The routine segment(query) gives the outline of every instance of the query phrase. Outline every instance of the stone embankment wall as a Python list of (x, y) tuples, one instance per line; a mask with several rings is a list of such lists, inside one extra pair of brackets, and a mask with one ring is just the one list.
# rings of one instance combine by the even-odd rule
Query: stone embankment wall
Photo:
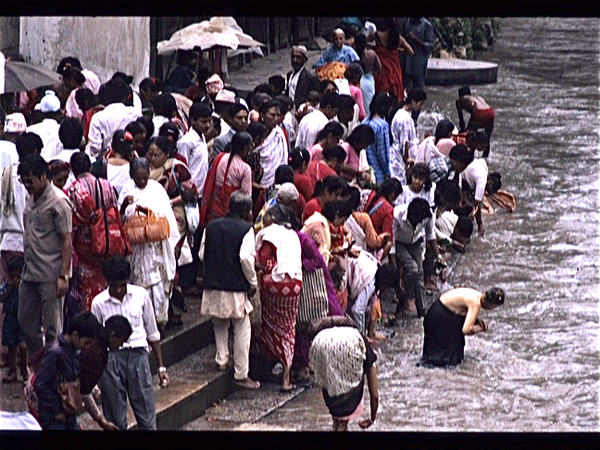
[(84, 68), (94, 71), (103, 82), (109, 79), (117, 70), (133, 76), (136, 85), (144, 78), (148, 76), (150, 63), (150, 17), (20, 17), (20, 52), (25, 60), (55, 70), (62, 57), (71, 56), (78, 57)]

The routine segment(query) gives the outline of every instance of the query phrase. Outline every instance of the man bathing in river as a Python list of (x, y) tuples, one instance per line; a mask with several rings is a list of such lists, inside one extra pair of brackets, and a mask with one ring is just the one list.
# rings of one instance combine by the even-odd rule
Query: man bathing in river
[(493, 311), (497, 306), (504, 304), (505, 294), (502, 289), (495, 287), (485, 292), (481, 292), (470, 288), (457, 288), (446, 292), (437, 299), (426, 313), (424, 321), (424, 338), (423, 353), (420, 364), (426, 366), (449, 366), (461, 363), (464, 358), (465, 335), (472, 335), (483, 332), (487, 332), (489, 328), (487, 322), (478, 317), (481, 308)]
[[(459, 119), (459, 128), (461, 133), (467, 130), (476, 131), (483, 127), (489, 139), (493, 130), (495, 117), (493, 109), (488, 105), (482, 97), (471, 94), (470, 88), (467, 85), (459, 89), (458, 93), (459, 97), (456, 101), (456, 106)], [(463, 110), (470, 114), (469, 123), (465, 128), (465, 121), (463, 115)]]

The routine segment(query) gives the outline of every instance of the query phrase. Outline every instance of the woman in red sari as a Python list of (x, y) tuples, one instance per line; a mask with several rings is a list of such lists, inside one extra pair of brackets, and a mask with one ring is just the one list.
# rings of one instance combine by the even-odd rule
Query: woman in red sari
[(256, 237), (256, 247), (260, 281), (262, 316), (262, 326), (260, 332), (260, 340), (264, 351), (281, 361), (283, 365), (283, 373), (281, 391), (288, 392), (293, 389), (290, 379), (290, 374), (294, 353), (296, 330), (296, 319), (302, 286), (302, 272), (301, 245), (297, 234), (291, 227), (293, 211), (280, 204), (268, 208), (265, 215), (266, 227), (259, 232)]
[(98, 189), (98, 196), (102, 195), (107, 208), (114, 206), (118, 208), (117, 198), (114, 190), (107, 180), (95, 177), (90, 173), (91, 163), (89, 157), (83, 152), (77, 152), (71, 158), (71, 168), (77, 179), (68, 189), (68, 195), (73, 206), (73, 246), (76, 258), (74, 264), (73, 277), (70, 288), (70, 294), (75, 296), (84, 310), (89, 311), (94, 297), (106, 288), (107, 284), (102, 271), (103, 264), (106, 258), (92, 254), (91, 245), (90, 215), (97, 209), (96, 196), (96, 189)]
[(399, 57), (399, 52), (414, 55), (413, 49), (399, 33), (397, 27), (395, 18), (386, 18), (379, 26), (378, 30), (368, 38), (375, 41), (375, 45), (374, 50), (379, 58), (383, 70), (374, 73), (376, 93), (381, 92), (387, 92), (398, 99), (399, 103), (404, 100), (404, 89), (402, 73)]
[(244, 160), (252, 151), (254, 147), (252, 136), (246, 132), (239, 132), (232, 137), (230, 153), (223, 152), (218, 155), (208, 172), (204, 188), (201, 212), (201, 225), (205, 226), (208, 222), (224, 216), (229, 212), (229, 198), (233, 192), (240, 190), (252, 196), (252, 169)]

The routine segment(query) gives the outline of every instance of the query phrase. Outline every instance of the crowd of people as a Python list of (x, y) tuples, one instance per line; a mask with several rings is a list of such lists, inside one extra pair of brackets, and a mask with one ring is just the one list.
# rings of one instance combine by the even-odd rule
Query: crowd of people
[[(63, 84), (20, 100), (19, 111), (6, 116), (0, 150), (0, 248), (5, 316), (2, 343), (8, 347), (6, 383), (18, 380), (17, 359), (20, 355), (20, 376), (30, 384), (29, 397), (37, 397), (38, 419), (46, 429), (76, 429), (75, 414), (66, 412), (60, 398), (56, 371), (66, 383), (81, 378), (85, 407), (104, 429), (125, 429), (128, 398), (140, 429), (157, 429), (149, 356), (150, 347), (157, 361), (161, 387), (171, 383), (160, 352), (160, 338), (168, 328), (182, 326), (186, 295), (202, 295), (201, 314), (213, 318), (216, 346), (215, 364), (220, 371), (230, 367), (228, 331), (233, 324), (233, 360), (235, 384), (253, 390), (276, 373), (284, 393), (316, 378), (334, 420), (333, 430), (345, 430), (350, 419), (362, 415), (364, 376), (368, 381), (372, 414), (359, 424), (366, 428), (375, 421), (378, 404), (375, 346), (386, 337), (377, 324), (394, 324), (398, 317), (424, 317), (423, 365), (452, 365), (463, 361), (464, 335), (487, 331), (487, 323), (477, 317), (481, 308), (492, 309), (504, 302), (504, 293), (498, 287), (483, 293), (465, 288), (439, 293), (451, 252), (465, 252), (476, 222), (480, 236), (484, 236), (483, 214), (493, 211), (490, 200), (510, 211), (515, 199), (501, 189), (501, 174), (489, 171), (486, 160), (495, 115), (487, 103), (464, 86), (458, 98), (459, 130), (447, 118), (438, 123), (434, 135), (419, 140), (416, 120), (427, 99), (424, 81), (431, 29), (426, 19), (411, 20), (403, 34), (392, 19), (368, 24), (345, 23), (332, 33), (332, 46), (325, 51), (313, 70), (306, 66), (309, 51), (301, 45), (291, 48), (291, 72), (271, 77), (244, 97), (208, 70), (193, 71), (199, 55), (180, 51), (177, 68), (164, 83), (148, 77), (134, 91), (131, 77), (119, 72), (103, 83), (74, 57), (63, 58), (58, 68)], [(394, 315), (382, 313), (381, 300), (387, 290), (396, 306)], [(101, 391), (103, 412), (99, 411), (90, 393), (97, 383)], [(428, 292), (437, 296), (429, 309)], [(471, 114), (465, 127), (463, 111)]]

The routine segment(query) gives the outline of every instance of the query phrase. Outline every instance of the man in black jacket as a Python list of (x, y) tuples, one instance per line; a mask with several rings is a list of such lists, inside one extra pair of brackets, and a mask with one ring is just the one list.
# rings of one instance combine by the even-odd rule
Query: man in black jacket
[(230, 196), (229, 207), (229, 215), (208, 223), (200, 247), (199, 258), (204, 261), (205, 271), (203, 282), (204, 286), (201, 309), (201, 315), (213, 317), (216, 347), (216, 362), (218, 370), (227, 370), (229, 365), (228, 330), (232, 321), (234, 330), (234, 380), (238, 386), (248, 389), (256, 389), (261, 385), (248, 377), (251, 328), (249, 314), (253, 309), (249, 299), (257, 291), (257, 278), (254, 266), (255, 262), (255, 243), (254, 232), (251, 222), (252, 201), (251, 196), (241, 191), (236, 191)]
[(314, 72), (306, 68), (305, 65), (308, 59), (308, 52), (305, 46), (293, 46), (291, 53), (291, 63), (293, 70), (289, 72), (286, 77), (287, 83), (287, 87), (285, 93), (294, 100), (294, 104), (297, 110), (300, 105), (306, 101), (307, 96), (310, 91), (319, 89), (319, 78)]

